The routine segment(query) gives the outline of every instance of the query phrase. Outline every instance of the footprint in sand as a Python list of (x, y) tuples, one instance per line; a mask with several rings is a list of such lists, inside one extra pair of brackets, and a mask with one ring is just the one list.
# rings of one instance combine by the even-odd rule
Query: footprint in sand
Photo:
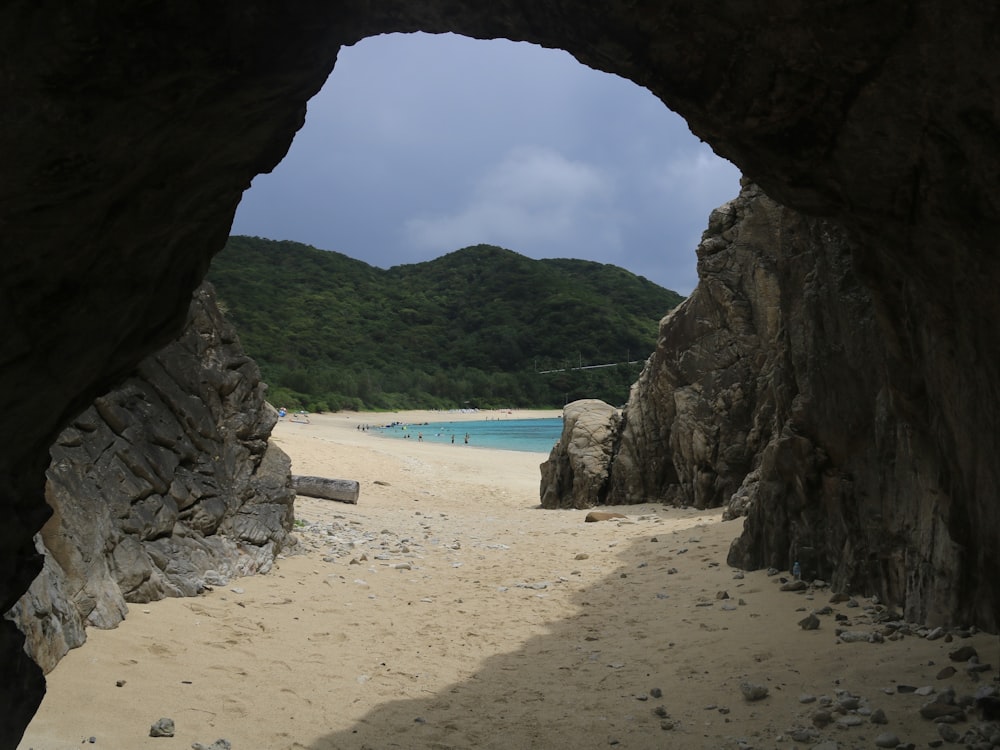
[(174, 650), (160, 643), (153, 643), (148, 646), (148, 651), (155, 656), (162, 656), (171, 657), (175, 655)]

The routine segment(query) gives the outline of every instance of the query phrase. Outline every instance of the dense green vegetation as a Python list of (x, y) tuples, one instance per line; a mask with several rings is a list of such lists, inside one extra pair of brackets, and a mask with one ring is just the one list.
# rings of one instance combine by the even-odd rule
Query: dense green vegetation
[[(683, 298), (619, 267), (580, 260), (533, 260), (501, 248), (482, 245), (459, 250), (435, 260), (383, 270), (336, 253), (293, 242), (234, 236), (214, 261), (208, 277), (214, 283), (226, 314), (236, 327), (245, 349), (260, 365), (272, 403), (315, 411), (350, 409), (556, 407), (577, 398), (594, 397), (621, 404), (655, 344), (659, 319)], [(619, 362), (615, 367), (579, 369), (583, 366)]]

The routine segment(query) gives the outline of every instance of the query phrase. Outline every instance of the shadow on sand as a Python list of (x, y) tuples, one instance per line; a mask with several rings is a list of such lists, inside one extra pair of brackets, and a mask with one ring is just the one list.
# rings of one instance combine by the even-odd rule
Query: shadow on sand
[[(349, 730), (333, 733), (308, 746), (308, 750), (350, 750), (496, 748), (596, 748), (735, 747), (743, 735), (741, 727), (759, 722), (760, 708), (742, 701), (738, 686), (741, 678), (774, 656), (763, 647), (755, 649), (752, 636), (738, 648), (720, 646), (757, 617), (751, 602), (737, 606), (740, 582), (724, 562), (728, 544), (740, 527), (727, 525), (734, 533), (712, 544), (700, 544), (699, 526), (643, 538), (618, 550), (619, 565), (596, 583), (579, 589), (572, 597), (576, 614), (550, 624), (548, 634), (528, 639), (518, 651), (488, 657), (471, 677), (426, 697), (384, 702)], [(498, 591), (497, 596), (539, 596), (538, 590)], [(723, 588), (732, 592), (732, 599), (716, 599)], [(503, 621), (488, 626), (503, 629)], [(575, 586), (573, 579), (560, 585)]]

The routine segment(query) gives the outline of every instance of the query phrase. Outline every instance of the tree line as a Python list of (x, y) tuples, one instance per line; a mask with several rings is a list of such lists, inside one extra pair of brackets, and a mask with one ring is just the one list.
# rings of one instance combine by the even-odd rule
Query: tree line
[[(645, 360), (655, 347), (659, 319), (682, 300), (681, 296), (616, 266), (570, 259), (533, 260), (507, 249), (486, 245), (468, 247), (427, 262), (380, 269), (344, 255), (293, 242), (235, 235), (215, 258), (208, 276), (230, 321), (235, 325), (246, 351), (260, 366), (272, 403), (309, 411), (529, 407), (557, 407), (579, 398), (600, 398), (611, 403), (623, 403)], [(610, 363), (613, 367), (579, 369), (584, 366)]]

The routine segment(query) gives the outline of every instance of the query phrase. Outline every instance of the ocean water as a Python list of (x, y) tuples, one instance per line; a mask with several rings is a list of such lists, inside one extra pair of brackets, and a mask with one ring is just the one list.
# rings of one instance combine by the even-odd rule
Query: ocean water
[(422, 441), (451, 444), (466, 447), (465, 436), (469, 435), (468, 446), (505, 450), (543, 453), (548, 454), (562, 434), (562, 418), (546, 419), (499, 419), (480, 421), (445, 421), (422, 424), (397, 425), (373, 428), (371, 432), (391, 438), (419, 440), (422, 435)]

